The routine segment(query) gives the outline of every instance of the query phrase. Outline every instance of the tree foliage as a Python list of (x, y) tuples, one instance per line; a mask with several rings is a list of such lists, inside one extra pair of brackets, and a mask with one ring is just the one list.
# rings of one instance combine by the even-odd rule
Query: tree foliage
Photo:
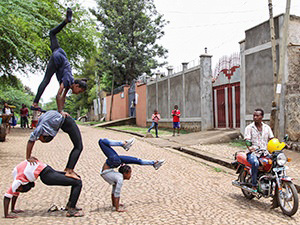
[(152, 0), (96, 0), (97, 4), (97, 9), (91, 9), (92, 14), (96, 16), (101, 25), (101, 33), (102, 33), (100, 45), (102, 50), (99, 56), (99, 66), (102, 73), (102, 82), (108, 82), (106, 86), (110, 83), (113, 72), (116, 78), (116, 85), (119, 85), (130, 82), (135, 78), (144, 73), (151, 74), (151, 70), (163, 65), (166, 62), (158, 62), (157, 58), (162, 58), (166, 56), (167, 50), (155, 42), (164, 35), (163, 27), (167, 24), (162, 15), (158, 13)]
[[(0, 75), (10, 75), (17, 71), (21, 71), (25, 73), (29, 71), (34, 72), (39, 69), (44, 69), (51, 54), (49, 36), (49, 30), (59, 24), (65, 17), (66, 8), (63, 6), (63, 2), (58, 0), (0, 0)], [(73, 12), (73, 18), (72, 23), (67, 25), (66, 27), (58, 36), (61, 47), (65, 50), (72, 65), (78, 67), (81, 59), (89, 58), (95, 52), (95, 42), (97, 35), (95, 24), (90, 18), (87, 11), (79, 4), (75, 2), (72, 6)]]
[(34, 96), (29, 87), (23, 86), (22, 82), (16, 77), (14, 76), (1, 76), (0, 79), (0, 84), (1, 82), (0, 89), (0, 96), (1, 108), (3, 107), (3, 103), (6, 102), (10, 105), (13, 105), (17, 107), (14, 111), (18, 113), (23, 103), (24, 104), (28, 106), (32, 104), (33, 98)]

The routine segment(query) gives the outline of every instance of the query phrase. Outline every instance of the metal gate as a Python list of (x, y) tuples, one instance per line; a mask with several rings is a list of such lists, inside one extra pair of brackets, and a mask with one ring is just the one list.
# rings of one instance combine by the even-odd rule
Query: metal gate
[[(134, 80), (131, 84), (131, 85), (128, 92), (128, 98), (129, 116), (132, 117), (136, 117), (136, 113), (135, 106), (136, 102), (135, 101), (135, 82)], [(134, 104), (134, 109), (132, 106), (133, 102)]]
[(225, 72), (221, 72), (218, 77), (217, 81), (213, 85), (213, 97), (214, 105), (213, 103), (214, 117), (214, 126), (217, 128), (236, 128), (240, 127), (240, 75), (238, 66), (236, 67), (232, 74), (228, 74)]

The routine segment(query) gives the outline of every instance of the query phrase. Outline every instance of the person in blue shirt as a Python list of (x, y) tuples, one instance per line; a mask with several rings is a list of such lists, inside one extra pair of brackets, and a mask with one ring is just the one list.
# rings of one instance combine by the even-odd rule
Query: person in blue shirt
[(65, 117), (69, 115), (63, 111), (65, 100), (69, 89), (71, 89), (73, 94), (78, 94), (84, 92), (87, 88), (86, 79), (74, 80), (72, 73), (71, 67), (65, 52), (60, 46), (56, 34), (59, 33), (66, 25), (66, 24), (71, 22), (72, 18), (72, 10), (68, 7), (65, 20), (60, 24), (56, 27), (51, 30), (49, 34), (51, 43), (50, 47), (52, 52), (52, 54), (48, 63), (44, 78), (39, 86), (37, 93), (34, 100), (33, 105), (29, 108), (32, 110), (36, 110), (43, 111), (38, 105), (40, 99), (45, 89), (49, 83), (54, 73), (56, 73), (57, 80), (59, 81), (60, 86), (57, 95), (56, 94), (57, 110)]

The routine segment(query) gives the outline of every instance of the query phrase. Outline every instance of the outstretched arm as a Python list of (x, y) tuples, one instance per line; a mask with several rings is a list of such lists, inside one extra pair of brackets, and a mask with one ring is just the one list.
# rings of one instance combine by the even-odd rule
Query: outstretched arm
[(35, 143), (35, 141), (32, 141), (28, 140), (26, 152), (26, 158), (29, 163), (30, 161), (30, 164), (34, 164), (38, 159), (34, 157), (31, 156), (32, 150)]
[(112, 203), (114, 207), (115, 207), (117, 212), (126, 212), (126, 210), (121, 210), (119, 207), (121, 206), (120, 201), (120, 197), (114, 197), (114, 194), (112, 194)]
[(62, 84), (61, 82), (60, 87), (56, 96), (57, 108), (58, 112), (62, 114), (65, 117), (69, 116), (69, 114), (65, 112), (63, 112), (64, 105), (66, 97), (68, 90), (69, 89), (65, 88), (63, 82)]

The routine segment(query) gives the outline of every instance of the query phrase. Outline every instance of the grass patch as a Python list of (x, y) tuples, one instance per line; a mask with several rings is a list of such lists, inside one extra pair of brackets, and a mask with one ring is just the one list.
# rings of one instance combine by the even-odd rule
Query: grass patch
[[(144, 128), (145, 127), (141, 127), (126, 125), (122, 126), (112, 126), (110, 127), (116, 129), (120, 130), (129, 131), (141, 134), (146, 134), (148, 130), (148, 127)], [(158, 135), (172, 135), (173, 133), (173, 129), (167, 128), (159, 128), (158, 131)], [(185, 134), (190, 133), (190, 132), (183, 130), (182, 131), (181, 129), (180, 134)], [(155, 130), (154, 127), (151, 131), (151, 134), (155, 136)]]
[(101, 120), (101, 122), (97, 121), (93, 121), (83, 122), (76, 120), (76, 122), (75, 120), (76, 124), (81, 125), (93, 125), (103, 123)]
[(231, 145), (235, 147), (240, 147), (238, 148), (246, 149), (246, 147), (247, 149), (246, 144), (244, 140), (239, 140), (241, 139), (237, 140), (233, 140), (230, 142), (228, 143)]
[(215, 167), (214, 168), (215, 172), (222, 172), (222, 169)]

